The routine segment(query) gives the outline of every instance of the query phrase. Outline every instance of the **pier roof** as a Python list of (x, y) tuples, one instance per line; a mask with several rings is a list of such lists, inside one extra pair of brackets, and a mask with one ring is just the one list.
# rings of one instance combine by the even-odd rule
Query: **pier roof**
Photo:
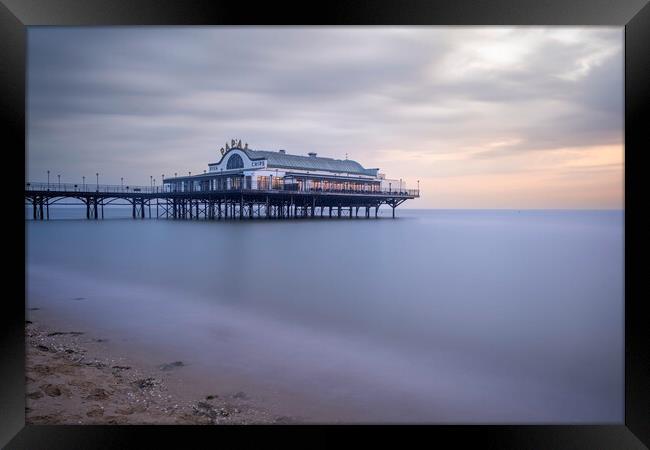
[[(289, 154), (280, 151), (256, 150), (238, 147), (234, 148), (243, 151), (252, 160), (267, 160), (267, 167), (275, 168), (305, 170), (355, 174), (376, 177), (378, 169), (374, 168), (370, 169), (366, 169), (357, 162), (353, 160), (343, 160), (325, 157), (319, 157), (314, 154), (307, 156)], [(222, 158), (226, 156), (227, 152)]]

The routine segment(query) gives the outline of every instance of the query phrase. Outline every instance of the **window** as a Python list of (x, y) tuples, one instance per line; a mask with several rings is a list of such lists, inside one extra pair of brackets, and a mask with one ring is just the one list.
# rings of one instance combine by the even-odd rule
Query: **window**
[(243, 160), (239, 154), (232, 154), (228, 160), (226, 169), (228, 170), (235, 169), (243, 168), (244, 166)]
[(265, 176), (258, 176), (257, 179), (257, 185), (258, 189), (262, 189), (265, 190), (269, 189), (269, 177)]

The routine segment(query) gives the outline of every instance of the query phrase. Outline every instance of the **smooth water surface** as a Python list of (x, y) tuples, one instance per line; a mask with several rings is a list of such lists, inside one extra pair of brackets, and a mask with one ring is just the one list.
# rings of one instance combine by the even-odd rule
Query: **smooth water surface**
[[(151, 364), (180, 359), (187, 362), (181, 380), (199, 394), (218, 384), (233, 389), (244, 389), (281, 411), (314, 421), (469, 423), (536, 423), (623, 422), (624, 390), (623, 211), (478, 211), (398, 210), (398, 218), (369, 219), (213, 221), (134, 220), (130, 219), (27, 221), (28, 304), (50, 310), (57, 323), (108, 335), (126, 351)], [(83, 217), (77, 209), (54, 212), (53, 217)]]

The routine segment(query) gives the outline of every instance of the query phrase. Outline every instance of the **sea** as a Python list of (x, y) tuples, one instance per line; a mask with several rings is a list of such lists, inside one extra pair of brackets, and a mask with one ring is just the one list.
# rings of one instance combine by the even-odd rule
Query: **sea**
[(380, 210), (379, 218), (216, 221), (201, 220), (131, 219), (129, 208), (106, 208), (105, 220), (86, 220), (84, 208), (52, 207), (50, 221), (33, 221), (26, 209), (26, 267), (27, 307), (40, 309), (61, 330), (80, 330), (106, 339), (117, 350), (153, 369), (167, 362), (181, 360), (185, 365), (174, 372), (176, 383), (194, 396), (242, 391), (254, 401), (278, 413), (315, 423), (392, 423), (535, 424), (624, 423), (624, 210), (397, 210), (397, 219), (390, 218), (390, 210)]

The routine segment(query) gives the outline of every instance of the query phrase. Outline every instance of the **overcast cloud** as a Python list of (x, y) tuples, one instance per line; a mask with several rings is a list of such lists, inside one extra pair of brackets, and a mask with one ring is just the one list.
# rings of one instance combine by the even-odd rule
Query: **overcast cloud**
[(313, 151), (325, 156), (355, 159), (366, 167), (378, 167), (391, 178), (402, 178), (413, 188), (419, 179), (424, 196), (409, 207), (620, 208), (623, 204), (623, 28), (460, 27), (364, 28), (207, 27), (203, 28), (165, 27), (61, 28), (31, 27), (28, 36), (28, 179), (45, 180), (45, 170), (62, 175), (62, 181), (75, 182), (100, 172), (100, 182), (119, 184), (120, 176), (131, 184), (149, 184), (149, 175), (201, 172), (217, 158), (218, 149), (233, 137), (249, 143), (250, 147), (302, 154)]

